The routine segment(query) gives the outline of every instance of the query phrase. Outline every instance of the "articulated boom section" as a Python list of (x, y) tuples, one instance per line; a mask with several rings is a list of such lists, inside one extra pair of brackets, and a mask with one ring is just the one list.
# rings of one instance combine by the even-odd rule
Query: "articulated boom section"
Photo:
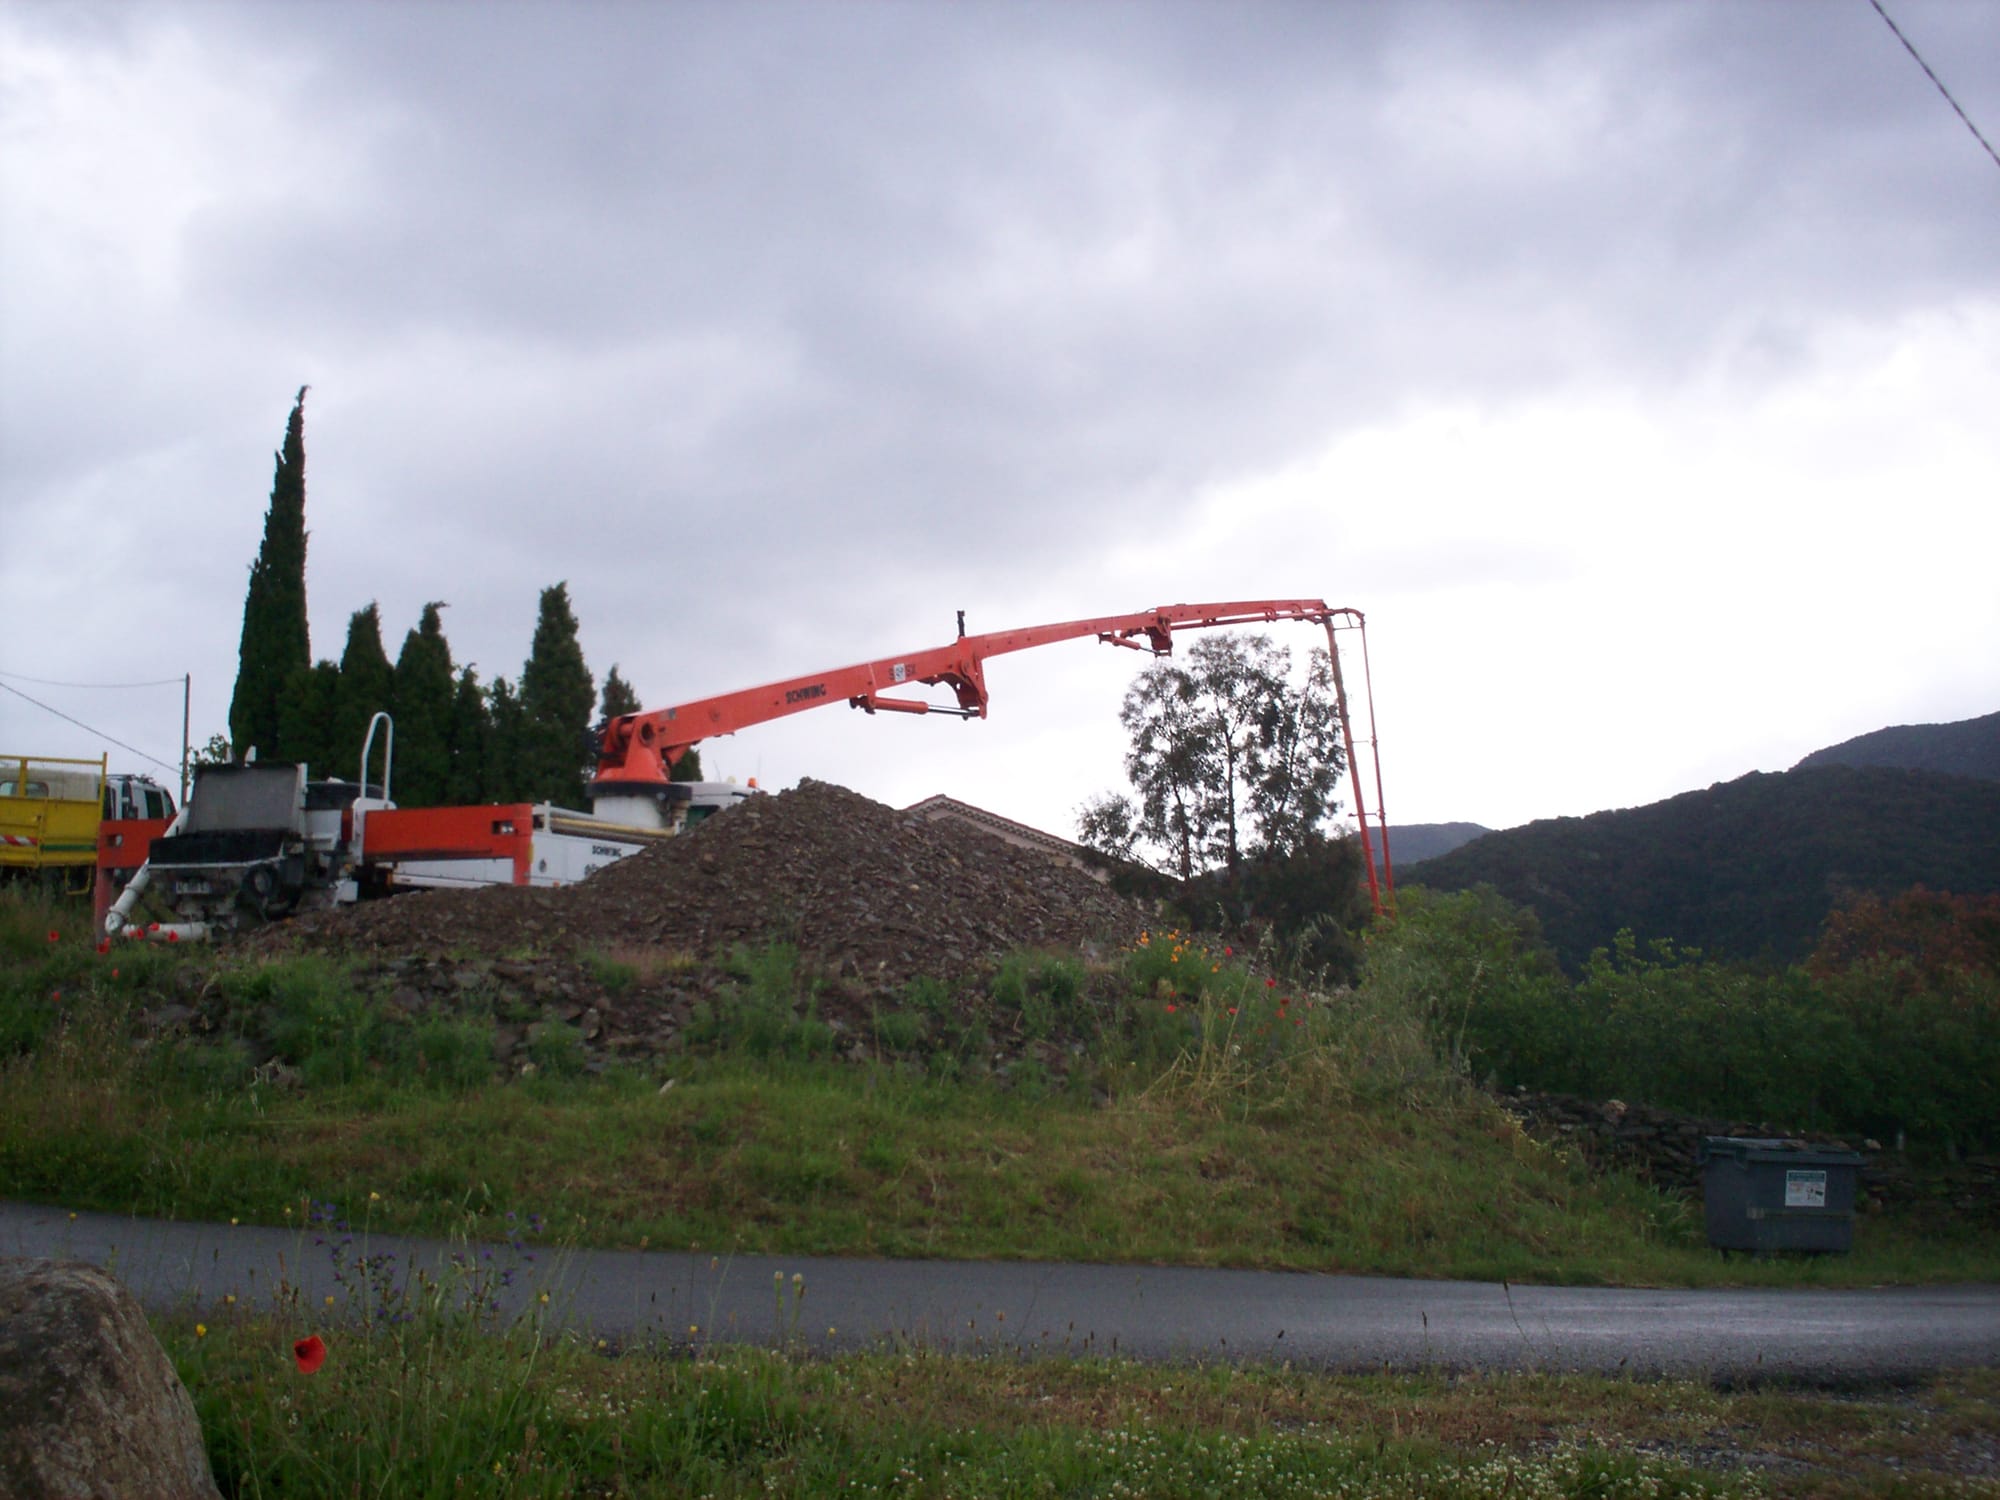
[[(1169, 605), (1146, 611), (969, 636), (962, 633), (950, 644), (613, 719), (601, 726), (597, 772), (590, 791), (598, 815), (645, 826), (665, 804), (673, 765), (700, 741), (843, 700), (865, 711), (986, 717), (989, 699), (982, 665), (990, 657), (1081, 638), (1167, 656), (1177, 631), (1292, 621), (1321, 625), (1326, 631), (1339, 715), (1349, 763), (1370, 889), (1377, 911), (1385, 906), (1375, 862), (1335, 634), (1340, 618), (1360, 633), (1366, 670), (1365, 622), (1360, 612), (1314, 598)], [(885, 693), (914, 685), (951, 687), (956, 706)], [(1380, 826), (1384, 881), (1393, 894), (1385, 817)], [(1368, 748), (1376, 751), (1371, 701)], [(1380, 769), (1376, 758), (1377, 811), (1380, 818)]]
[[(988, 699), (982, 664), (989, 657), (1092, 636), (1105, 643), (1169, 655), (1175, 631), (1293, 620), (1328, 624), (1338, 612), (1319, 599), (1166, 605), (1149, 611), (960, 637), (947, 645), (781, 681), (759, 687), (614, 719), (603, 726), (596, 788), (628, 791), (643, 783), (666, 783), (673, 765), (699, 741), (842, 700), (867, 712), (944, 713), (965, 717), (986, 717)], [(956, 707), (883, 692), (916, 685), (951, 687)]]

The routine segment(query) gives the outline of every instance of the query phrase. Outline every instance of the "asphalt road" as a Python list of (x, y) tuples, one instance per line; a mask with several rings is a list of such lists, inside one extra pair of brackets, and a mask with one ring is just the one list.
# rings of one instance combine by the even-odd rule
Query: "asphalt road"
[(109, 1267), (151, 1308), (210, 1308), (227, 1295), (257, 1307), (296, 1292), (299, 1318), (327, 1320), (357, 1306), (354, 1280), (338, 1281), (336, 1258), (395, 1257), (383, 1266), (400, 1283), (420, 1266), (462, 1291), (472, 1275), (449, 1258), (469, 1252), (506, 1316), (543, 1308), (551, 1324), (617, 1343), (796, 1343), (817, 1351), (901, 1344), (970, 1352), (1101, 1354), (1152, 1360), (1286, 1361), (1328, 1370), (1538, 1370), (1855, 1383), (1918, 1378), (1941, 1369), (2000, 1365), (2000, 1285), (1846, 1290), (1672, 1290), (1567, 1288), (1229, 1270), (987, 1262), (883, 1261), (649, 1252), (560, 1251), (357, 1236), (196, 1223), (164, 1223), (0, 1201), (0, 1255), (73, 1258)]

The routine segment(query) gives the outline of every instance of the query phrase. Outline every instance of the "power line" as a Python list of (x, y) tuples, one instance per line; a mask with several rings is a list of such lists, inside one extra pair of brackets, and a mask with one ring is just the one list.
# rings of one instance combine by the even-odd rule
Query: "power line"
[(180, 767), (123, 742), (10, 686), (4, 682), (0, 682), (0, 691), (7, 691), (44, 710), (116, 746), (166, 769), (178, 773)]
[(80, 689), (119, 690), (183, 685), (183, 677), (154, 681), (130, 683), (81, 683), (41, 679), (23, 674), (0, 671), (0, 679), (29, 682), (36, 685)]
[(30, 678), (26, 672), (0, 672), (0, 678), (11, 678), (16, 682), (30, 682), (39, 688), (120, 688), (179, 688), (183, 678), (161, 678), (156, 682), (57, 682), (51, 678)]
[(1879, 0), (1870, 0), (1870, 4), (1924, 72), (1996, 165), (2000, 167), (2000, 154), (1981, 132), (1935, 72), (1889, 15)]

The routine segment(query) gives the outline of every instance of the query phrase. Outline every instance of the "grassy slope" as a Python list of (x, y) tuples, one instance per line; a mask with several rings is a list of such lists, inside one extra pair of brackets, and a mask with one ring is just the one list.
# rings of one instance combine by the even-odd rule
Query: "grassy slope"
[(1708, 1251), (1696, 1209), (1619, 1177), (1593, 1179), (1560, 1152), (1530, 1139), (1361, 994), (1313, 1011), (1287, 1052), (1253, 1066), (1239, 1051), (1237, 1022), (1210, 998), (1189, 1051), (1154, 1075), (1128, 1060), (1106, 1094), (1080, 1069), (1061, 1093), (978, 1078), (946, 1082), (896, 1065), (685, 1056), (668, 1064), (673, 1087), (661, 1093), (657, 1074), (482, 1082), (454, 1091), (368, 1073), (357, 1082), (275, 1090), (217, 1067), (215, 1047), (194, 1043), (131, 1046), (131, 959), (118, 980), (68, 958), (64, 1021), (0, 1066), (0, 1193), (80, 1208), (278, 1224), (304, 1200), (365, 1203), (383, 1230), (451, 1233), (470, 1209), (535, 1212), (579, 1243), (794, 1253), (1137, 1261), (1536, 1281), (1662, 1284), (1867, 1283), (2000, 1277), (2000, 1251), (1974, 1238), (1927, 1240), (1891, 1220), (1863, 1220), (1852, 1257), (1759, 1264)]

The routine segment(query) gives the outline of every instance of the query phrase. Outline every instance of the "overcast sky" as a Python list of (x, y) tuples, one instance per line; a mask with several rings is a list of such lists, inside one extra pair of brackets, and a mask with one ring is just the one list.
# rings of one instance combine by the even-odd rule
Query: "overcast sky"
[[(0, 751), (179, 760), (180, 690), (65, 687), (193, 676), (193, 741), (225, 728), (247, 582), (292, 394), (306, 383), (308, 582), (314, 655), (338, 657), (351, 611), (378, 600), (389, 654), (436, 598), (457, 660), (515, 678), (544, 585), (566, 580), (598, 681), (615, 661), (650, 707), (950, 640), (959, 608), (975, 632), (1191, 601), (1313, 596), (1366, 613), (1390, 818), (1504, 825), (1658, 801), (1888, 724), (1956, 720), (2000, 710), (2000, 170), (1868, 2), (1555, 4), (686, 3), (117, 5), (0, 3), (0, 600)], [(1066, 835), (1083, 800), (1123, 784), (1118, 704), (1140, 658), (1083, 641), (994, 661), (986, 723), (818, 711), (702, 747), (708, 771), (782, 787), (815, 775), (898, 805), (941, 790)], [(2000, 138), (2000, 3), (1883, 0), (1987, 139)], [(1275, 630), (1302, 657), (1313, 631)]]

